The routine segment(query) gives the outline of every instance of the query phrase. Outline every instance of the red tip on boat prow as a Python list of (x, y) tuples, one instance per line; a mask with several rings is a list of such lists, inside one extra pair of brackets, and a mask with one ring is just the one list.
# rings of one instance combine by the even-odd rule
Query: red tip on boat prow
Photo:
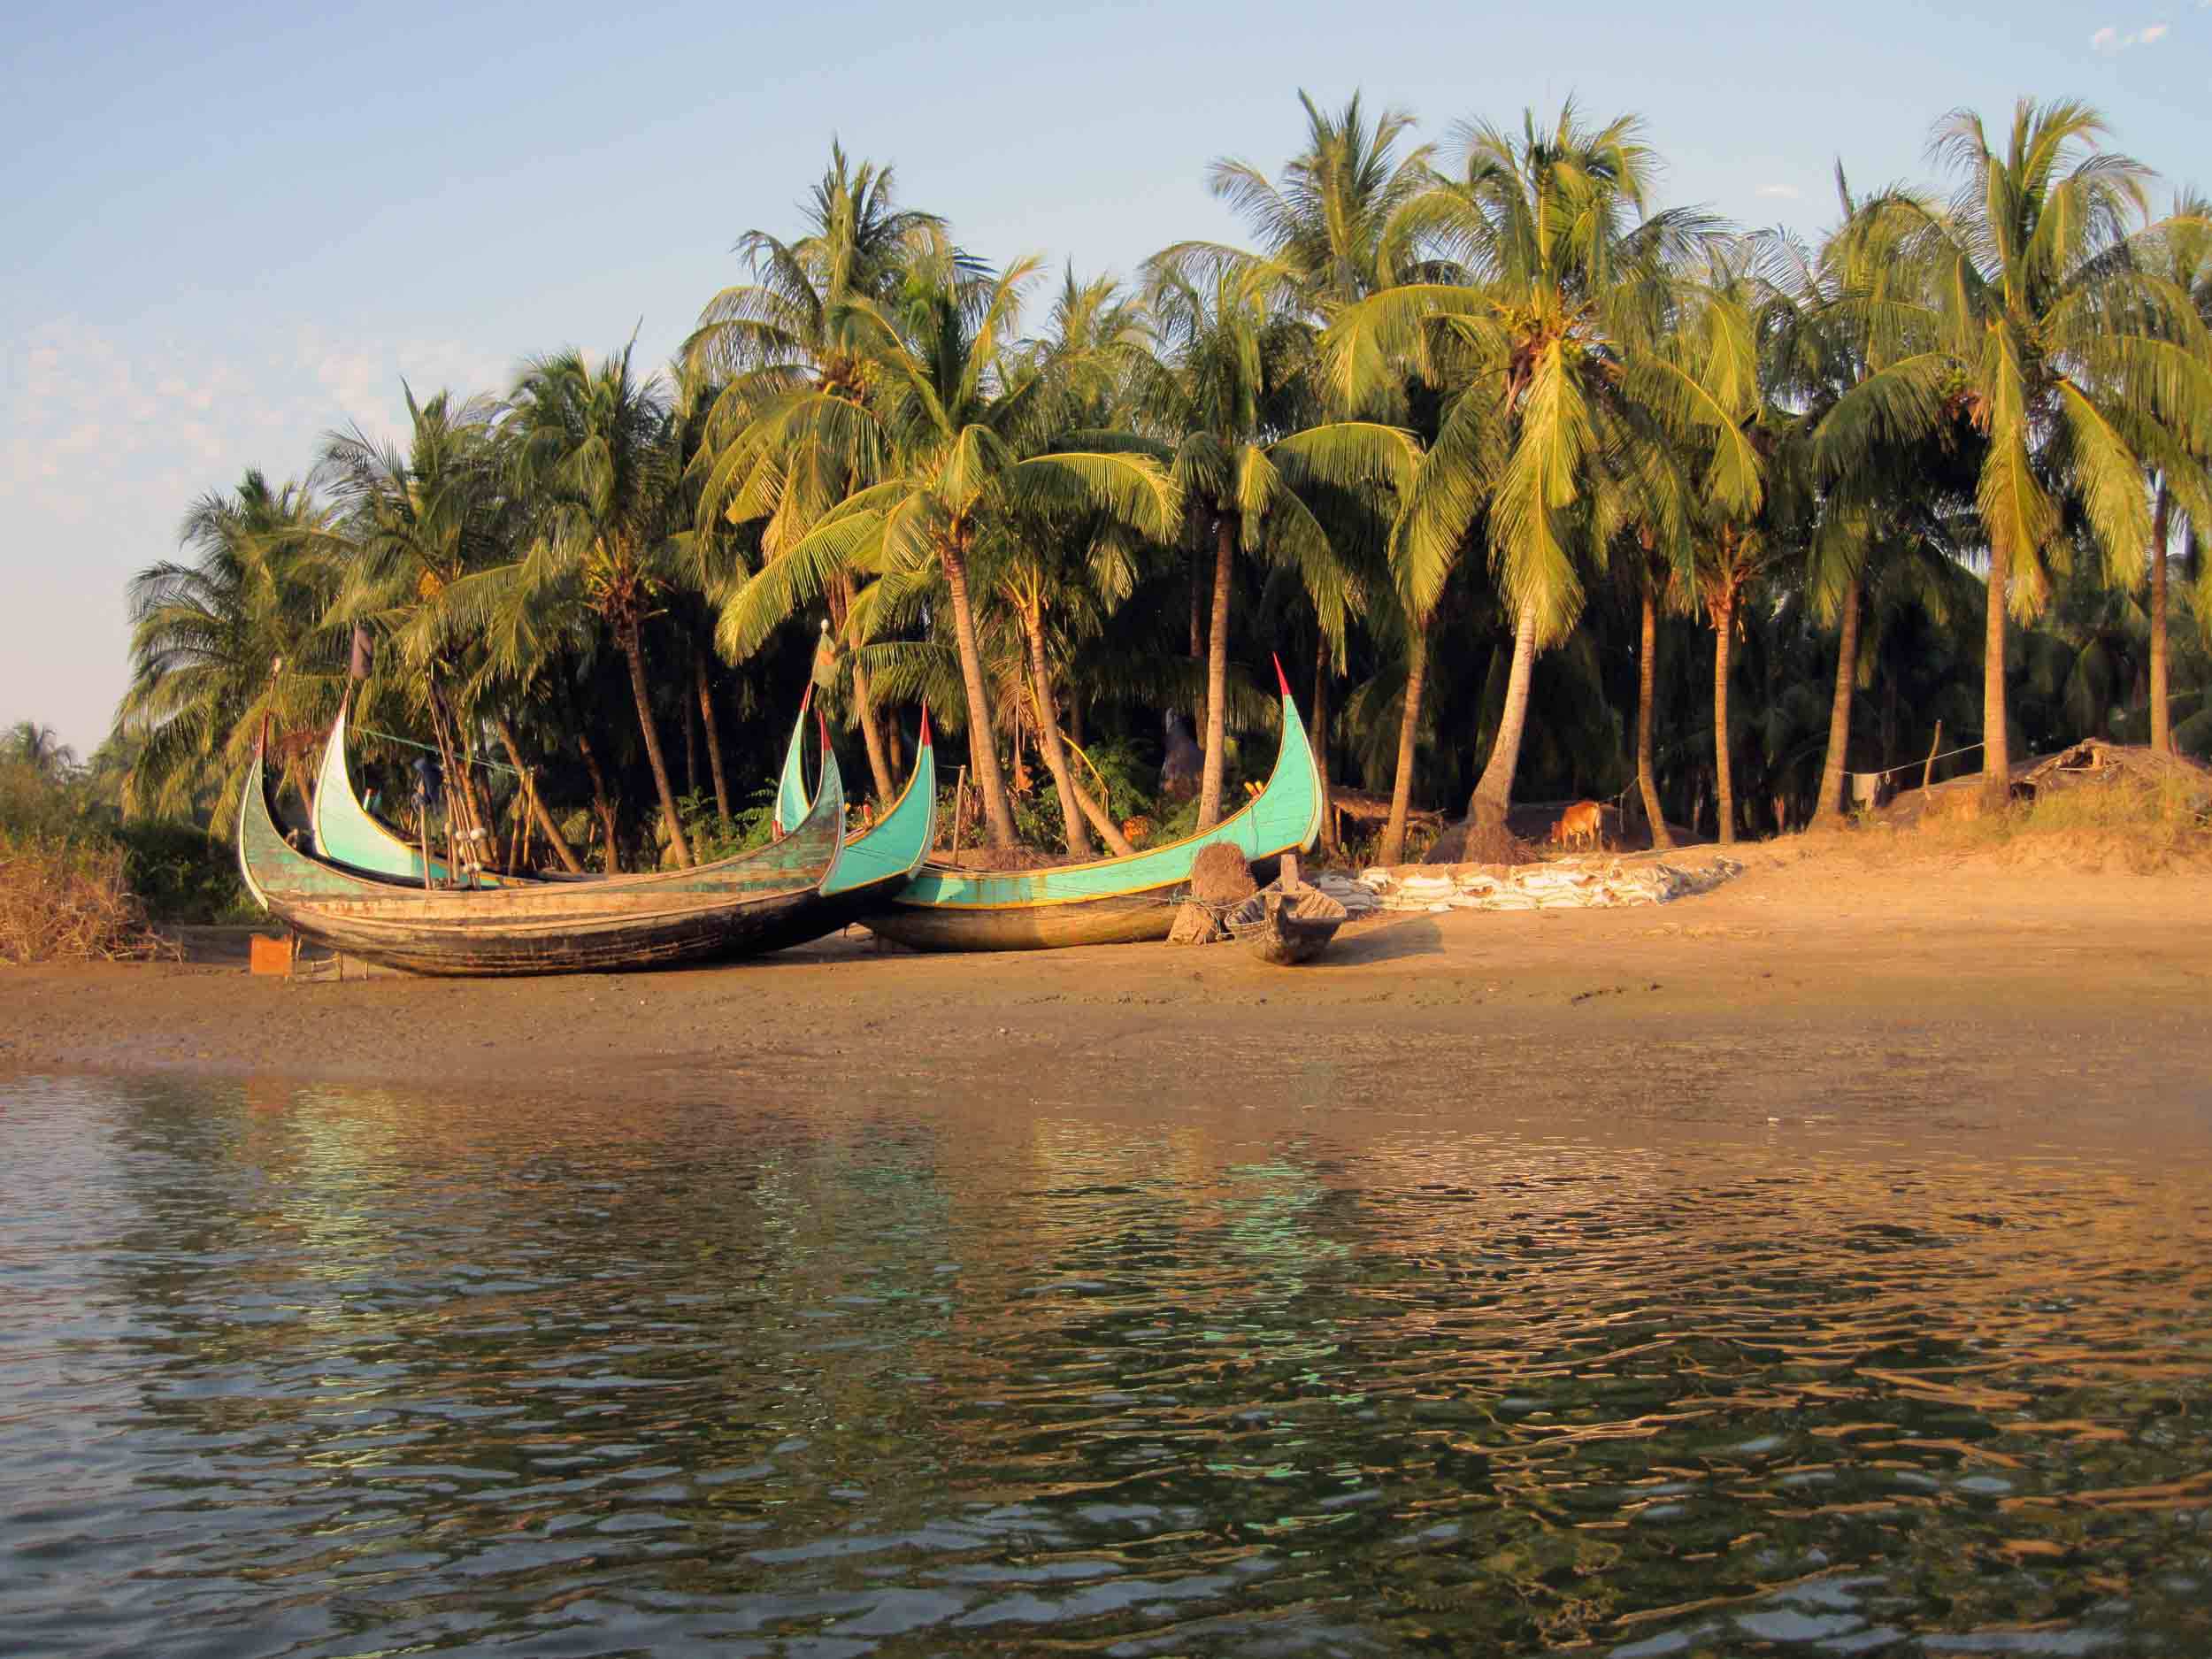
[(932, 742), (932, 733), (930, 723), (928, 705), (925, 700), (921, 708), (920, 729), (918, 742), (920, 747), (929, 747)]
[(1279, 659), (1279, 655), (1271, 654), (1271, 658), (1277, 672), (1281, 695), (1286, 700), (1292, 696), (1292, 691)]

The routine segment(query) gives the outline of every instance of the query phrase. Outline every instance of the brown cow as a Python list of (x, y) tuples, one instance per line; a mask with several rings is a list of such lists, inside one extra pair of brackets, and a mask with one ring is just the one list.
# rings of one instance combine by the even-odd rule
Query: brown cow
[(1601, 850), (1603, 846), (1602, 808), (1598, 802), (1585, 800), (1569, 807), (1554, 825), (1549, 838), (1551, 844), (1563, 848), (1579, 847), (1586, 842), (1593, 849)]

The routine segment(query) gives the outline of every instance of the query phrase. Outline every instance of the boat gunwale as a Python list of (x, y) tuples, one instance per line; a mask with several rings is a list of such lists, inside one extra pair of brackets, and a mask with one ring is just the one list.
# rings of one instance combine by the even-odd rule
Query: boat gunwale
[[(1233, 838), (1224, 833), (1258, 810), (1274, 785), (1275, 773), (1271, 772), (1270, 783), (1232, 814), (1209, 828), (1133, 854), (1088, 860), (1079, 864), (1048, 865), (1027, 871), (973, 871), (925, 860), (920, 870), (969, 881), (1028, 878), (1050, 879), (1094, 871), (1170, 854), (1197, 842), (1228, 844)], [(1169, 879), (1114, 892), (1037, 897), (1007, 901), (923, 900), (895, 897), (893, 904), (913, 910), (977, 912), (1048, 908), (1123, 897), (1136, 898), (1188, 884), (1192, 874), (1188, 869)], [(1319, 786), (1319, 770), (1312, 757), (1310, 737), (1286, 687), (1281, 695), (1286, 732), (1294, 721), (1307, 749), (1308, 767), (1315, 780), (1315, 803), (1302, 839), (1275, 846), (1244, 849), (1250, 862), (1277, 856), (1286, 851), (1310, 845), (1317, 834), (1325, 804)], [(1278, 772), (1283, 760), (1279, 735)]]
[[(256, 741), (251, 774), (242, 791), (237, 841), (240, 868), (249, 889), (265, 910), (278, 913), (266, 888), (250, 868), (244, 825), (257, 790), (270, 830), (288, 855), (374, 893), (324, 897), (284, 898), (283, 904), (296, 909), (394, 902), (430, 905), (453, 912), (460, 906), (490, 905), (488, 912), (465, 911), (466, 916), (529, 914), (517, 906), (542, 909), (561, 899), (579, 895), (631, 895), (660, 887), (680, 892), (683, 883), (718, 877), (742, 862), (753, 860), (789, 835), (699, 866), (599, 877), (588, 882), (514, 883), (493, 887), (425, 887), (419, 890), (351, 869), (340, 863), (292, 847), (283, 838), (267, 796), (265, 745)], [(816, 892), (833, 877), (847, 844), (842, 830), (843, 795), (841, 772), (837, 776), (838, 833), (829, 839), (827, 863), (810, 883), (769, 888), (757, 895), (703, 893), (700, 896), (710, 904), (742, 902), (748, 897), (768, 898), (810, 887)], [(824, 753), (835, 766), (823, 726)], [(804, 820), (791, 833), (800, 833), (806, 826)]]

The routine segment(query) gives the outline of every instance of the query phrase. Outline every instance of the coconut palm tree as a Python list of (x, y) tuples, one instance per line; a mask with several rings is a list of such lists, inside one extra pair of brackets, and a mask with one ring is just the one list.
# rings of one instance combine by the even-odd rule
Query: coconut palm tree
[[(1969, 423), (1982, 449), (1975, 492), (1987, 560), (1983, 713), (1984, 800), (2001, 806), (2010, 793), (2005, 683), (2006, 618), (2034, 616), (2081, 546), (2116, 581), (2133, 570), (2153, 532), (2144, 463), (2154, 444), (2177, 454), (2212, 426), (2212, 365), (2203, 323), (2184, 293), (2147, 266), (2131, 227), (2147, 216), (2147, 169), (2101, 147), (2104, 121), (2085, 104), (2021, 100), (1999, 150), (1978, 114), (1957, 111), (1935, 127), (1931, 153), (1957, 176), (1957, 190), (1946, 211), (1900, 195), (1875, 210), (1902, 217), (1926, 286), (1912, 298), (1863, 297), (1851, 302), (1885, 364), (1839, 401), (1820, 424), (1819, 456), (1831, 476), (1846, 472), (1883, 442), (1940, 435), (1955, 417)], [(2067, 534), (2068, 511), (2078, 513), (2085, 536)]]
[[(2152, 749), (2163, 755), (2174, 753), (2169, 613), (2172, 542), (2177, 532), (2189, 534), (2212, 518), (2212, 434), (2197, 432), (2193, 446), (2177, 441), (2190, 435), (2177, 429), (2178, 423), (2143, 422), (2124, 415), (2123, 427), (2153, 471), (2153, 509), (2147, 561), (2149, 576), (2148, 637), (2149, 737)], [(2166, 288), (2174, 301), (2185, 301), (2199, 320), (2212, 325), (2212, 201), (2191, 192), (2178, 196), (2169, 217), (2139, 241), (2139, 255), (2143, 270)]]
[[(1814, 250), (1786, 233), (1763, 236), (1768, 290), (1758, 312), (1762, 365), (1775, 399), (1795, 413), (1799, 430), (1816, 428), (1834, 403), (1882, 364), (1869, 334), (1863, 300), (1878, 304), (1901, 293), (1909, 296), (1917, 280), (1901, 235), (1903, 219), (1882, 205), (1902, 189), (1870, 198), (1854, 193), (1840, 162), (1834, 179), (1841, 219)], [(1839, 648), (1830, 704), (1829, 735), (1811, 825), (1832, 828), (1841, 823), (1845, 772), (1860, 658), (1862, 609), (1873, 560), (1916, 546), (1935, 520), (1948, 477), (1955, 472), (1938, 445), (1897, 444), (1861, 455), (1857, 470), (1819, 480), (1816, 521), (1806, 539), (1806, 591), (1816, 615), (1838, 626)]]
[[(1700, 280), (1675, 287), (1673, 305), (1653, 355), (1673, 370), (1676, 386), (1695, 387), (1702, 411), (1720, 418), (1676, 434), (1675, 442), (1687, 450), (1684, 472), (1695, 480), (1686, 508), (1692, 529), (1691, 580), (1715, 630), (1713, 720), (1719, 841), (1729, 845), (1737, 837), (1729, 697), (1732, 654), (1742, 604), (1767, 570), (1781, 559), (1793, 520), (1810, 522), (1809, 495), (1786, 504), (1775, 499), (1772, 485), (1801, 471), (1773, 465), (1777, 450), (1795, 450), (1789, 418), (1768, 402), (1756, 344), (1755, 314), (1765, 309), (1771, 292), (1755, 272), (1756, 244), (1749, 242), (1711, 251)], [(1714, 465), (1740, 469), (1744, 475), (1716, 485)]]
[[(824, 570), (781, 562), (826, 511), (877, 478), (883, 461), (876, 426), (857, 413), (869, 395), (865, 356), (841, 336), (842, 308), (854, 298), (887, 303), (895, 296), (914, 260), (935, 259), (972, 277), (980, 268), (951, 248), (940, 216), (897, 205), (893, 169), (853, 160), (833, 142), (830, 162), (805, 204), (806, 234), (788, 244), (760, 228), (747, 231), (735, 245), (751, 280), (723, 290), (707, 303), (682, 355), (687, 377), (712, 390), (692, 467), (699, 480), (697, 508), (703, 533), (719, 520), (757, 526), (760, 565), (723, 584), (722, 648), (741, 658), (757, 649), (772, 629), (818, 595), (826, 599), (835, 634), (847, 649), (864, 642), (856, 620), (858, 580), (851, 568)], [(856, 651), (840, 650), (879, 799), (889, 801), (897, 790), (867, 673)]]
[[(1291, 278), (1297, 310), (1324, 324), (1348, 304), (1413, 277), (1421, 251), (1422, 203), (1434, 182), (1432, 146), (1419, 145), (1400, 157), (1396, 149), (1415, 126), (1409, 113), (1390, 110), (1371, 121), (1356, 92), (1340, 113), (1323, 111), (1302, 89), (1298, 96), (1308, 124), (1305, 147), (1285, 165), (1279, 184), (1247, 161), (1217, 159), (1209, 171), (1209, 189), (1244, 219), (1265, 259)], [(1217, 244), (1186, 242), (1171, 249), (1161, 257), (1179, 264), (1201, 250), (1237, 263), (1250, 257)]]
[(978, 626), (978, 600), (989, 588), (975, 581), (972, 561), (1058, 515), (1091, 511), (1139, 535), (1164, 541), (1173, 535), (1180, 515), (1177, 487), (1155, 459), (1129, 447), (1117, 449), (1049, 450), (1049, 382), (1015, 349), (1022, 294), (1039, 267), (1035, 258), (1021, 258), (995, 280), (981, 279), (942, 258), (918, 263), (895, 305), (853, 296), (832, 325), (850, 343), (872, 385), (865, 403), (818, 398), (789, 415), (795, 442), (832, 424), (864, 423), (882, 457), (878, 481), (852, 494), (821, 516), (786, 556), (795, 571), (827, 572), (852, 565), (910, 584), (926, 575), (943, 582), (965, 695), (971, 756), (994, 846), (1010, 847), (1016, 838), (1011, 810), (995, 750), (992, 702)]
[[(1634, 501), (1609, 484), (1633, 485), (1637, 469), (1607, 465), (1657, 433), (1704, 443), (1700, 490), (1732, 513), (1756, 509), (1758, 459), (1730, 409), (1700, 377), (1710, 365), (1687, 365), (1660, 350), (1674, 280), (1669, 263), (1707, 253), (1717, 224), (1700, 211), (1646, 211), (1657, 163), (1633, 116), (1590, 128), (1570, 103), (1548, 130), (1527, 115), (1518, 135), (1484, 123), (1458, 129), (1459, 172), (1422, 200), (1424, 228), (1444, 261), (1429, 280), (1402, 283), (1345, 309), (1328, 331), (1328, 377), (1345, 405), (1360, 409), (1403, 396), (1408, 380), (1443, 397), (1435, 434), (1392, 537), (1400, 588), (1417, 619), (1427, 617), (1460, 557), (1478, 545), (1486, 555), (1514, 621), (1514, 651), (1497, 736), (1468, 809), (1477, 829), (1502, 827), (1517, 766), (1536, 651), (1563, 640), (1581, 611), (1584, 567), (1602, 557), (1612, 534), (1639, 517)], [(1407, 719), (1417, 718), (1417, 682), (1409, 688)]]
[[(454, 626), (445, 596), (474, 573), (511, 559), (520, 521), (517, 501), (500, 476), (490, 426), (496, 407), (488, 400), (459, 401), (444, 390), (422, 402), (403, 387), (410, 423), (405, 451), (356, 429), (326, 435), (314, 479), (339, 511), (331, 538), (343, 576), (331, 621), (375, 630), (392, 639), (409, 671), (399, 681), (416, 707), (458, 691), (462, 725), (472, 729), (477, 714), (487, 715), (523, 783), (522, 796), (541, 833), (567, 870), (580, 873), (583, 867), (536, 790), (511, 719), (497, 695), (487, 696), (483, 639), (475, 631)], [(457, 780), (479, 822), (489, 822), (465, 768)]]
[(24, 765), (42, 780), (50, 781), (75, 768), (76, 752), (62, 741), (51, 726), (30, 719), (17, 722), (0, 741), (0, 752), (14, 764)]
[[(265, 722), (284, 736), (311, 731), (331, 718), (344, 657), (342, 636), (326, 623), (335, 585), (332, 566), (320, 554), (332, 526), (332, 511), (298, 483), (273, 486), (259, 470), (249, 470), (234, 490), (203, 495), (188, 511), (179, 536), (188, 558), (157, 563), (140, 572), (129, 585), (132, 679), (117, 712), (116, 735), (136, 750), (122, 794), (128, 812), (185, 816), (204, 793), (214, 796), (213, 822), (226, 823)], [(305, 800), (305, 774), (296, 753), (286, 758), (285, 773)]]
[[(1307, 142), (1274, 181), (1248, 162), (1225, 158), (1213, 163), (1208, 184), (1245, 219), (1262, 251), (1257, 256), (1214, 243), (1179, 242), (1152, 261), (1152, 302), (1164, 324), (1164, 350), (1184, 369), (1216, 378), (1210, 388), (1187, 382), (1159, 413), (1183, 444), (1204, 426), (1213, 438), (1178, 454), (1187, 484), (1198, 485), (1209, 509), (1215, 553), (1207, 651), (1208, 691), (1199, 825), (1217, 822), (1225, 750), (1224, 708), (1233, 555), (1248, 523), (1255, 530), (1266, 518), (1228, 504), (1228, 494), (1204, 488), (1203, 473), (1226, 479), (1215, 449), (1233, 425), (1239, 394), (1219, 378), (1246, 364), (1259, 371), (1241, 398), (1259, 421), (1227, 442), (1263, 442), (1270, 418), (1276, 434), (1312, 427), (1331, 413), (1320, 384), (1304, 380), (1312, 361), (1312, 329), (1371, 293), (1413, 275), (1418, 245), (1417, 205), (1433, 181), (1428, 145), (1396, 153), (1414, 124), (1409, 114), (1391, 110), (1371, 120), (1356, 93), (1340, 113), (1324, 111), (1302, 90)], [(1325, 783), (1327, 674), (1342, 654), (1346, 609), (1363, 595), (1355, 571), (1308, 506), (1302, 512), (1281, 508), (1289, 526), (1278, 549), (1296, 560), (1319, 626), (1315, 700)], [(1340, 421), (1335, 433), (1283, 453), (1281, 461), (1301, 462), (1300, 449), (1328, 449), (1365, 473), (1395, 479), (1406, 458), (1401, 436)]]
[(1395, 489), (1410, 480), (1420, 453), (1417, 441), (1404, 428), (1372, 421), (1314, 421), (1313, 382), (1307, 373), (1314, 337), (1309, 326), (1281, 303), (1293, 285), (1290, 274), (1272, 262), (1246, 257), (1189, 253), (1156, 259), (1148, 269), (1148, 304), (1161, 348), (1161, 360), (1145, 391), (1147, 427), (1173, 435), (1172, 471), (1210, 535), (1214, 549), (1207, 652), (1207, 699), (1198, 826), (1218, 822), (1225, 769), (1229, 626), (1237, 553), (1293, 565), (1324, 607), (1323, 630), (1339, 637), (1353, 589), (1335, 547), (1309, 499), (1313, 491)]
[(682, 551), (677, 538), (689, 522), (681, 493), (681, 457), (665, 384), (658, 374), (637, 377), (628, 346), (595, 364), (572, 349), (531, 360), (519, 377), (497, 426), (513, 489), (523, 498), (528, 517), (526, 548), (519, 560), (480, 574), (472, 604), (503, 616), (509, 627), (528, 626), (541, 639), (575, 638), (588, 625), (603, 628), (626, 663), (646, 754), (674, 852), (684, 865), (692, 861), (654, 715), (644, 646), (645, 622), (658, 611)]

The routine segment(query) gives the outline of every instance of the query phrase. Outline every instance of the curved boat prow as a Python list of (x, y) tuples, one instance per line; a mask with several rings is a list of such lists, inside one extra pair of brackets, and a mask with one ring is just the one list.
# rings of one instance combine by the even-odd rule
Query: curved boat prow
[[(802, 705), (795, 721), (772, 812), (772, 833), (781, 835), (804, 818), (811, 797), (806, 786), (803, 761), (803, 741), (813, 691), (810, 681), (803, 695)], [(825, 727), (825, 753), (828, 749)]]
[[(425, 879), (426, 861), (422, 849), (397, 837), (363, 806), (352, 785), (347, 752), (351, 690), (342, 701), (325, 746), (310, 810), (310, 833), (317, 856), (360, 873), (400, 882), (420, 885)], [(450, 868), (445, 861), (434, 856), (427, 860), (428, 880), (434, 886), (453, 886)], [(488, 887), (507, 886), (516, 879), (481, 870), (471, 872), (468, 885)]]

